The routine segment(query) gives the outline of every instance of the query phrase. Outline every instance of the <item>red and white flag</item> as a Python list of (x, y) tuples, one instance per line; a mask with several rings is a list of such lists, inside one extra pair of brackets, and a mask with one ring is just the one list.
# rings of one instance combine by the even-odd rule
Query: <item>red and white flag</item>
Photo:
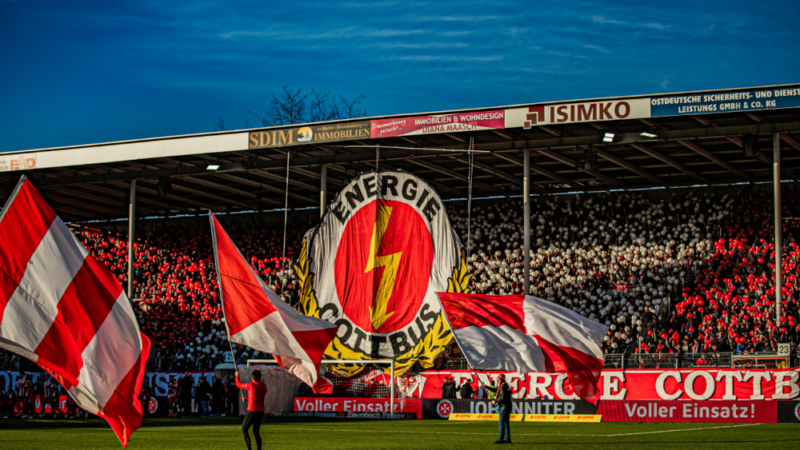
[(324, 352), (337, 333), (337, 326), (321, 319), (306, 316), (296, 311), (268, 287), (247, 262), (221, 226), (214, 215), (210, 214), (211, 226), (219, 285), (228, 334), (231, 341), (274, 355), (282, 367), (313, 388), (315, 392), (326, 392), (331, 386), (327, 383), (318, 382), (319, 367)]
[(450, 293), (438, 293), (439, 297), (456, 340), (472, 368), (476, 370), (502, 370), (523, 373), (536, 372), (567, 373), (575, 394), (580, 398), (596, 402), (603, 360), (601, 344), (608, 327), (586, 318), (567, 308), (533, 296), (515, 295), (502, 296)]
[(141, 425), (142, 407), (138, 399), (150, 346), (148, 338), (141, 334), (130, 302), (116, 278), (106, 267), (95, 260), (44, 200), (28, 180), (23, 177), (0, 214), (0, 347), (29, 359), (48, 371), (68, 392), (80, 407), (105, 419), (113, 429), (123, 446), (127, 446), (131, 434)]

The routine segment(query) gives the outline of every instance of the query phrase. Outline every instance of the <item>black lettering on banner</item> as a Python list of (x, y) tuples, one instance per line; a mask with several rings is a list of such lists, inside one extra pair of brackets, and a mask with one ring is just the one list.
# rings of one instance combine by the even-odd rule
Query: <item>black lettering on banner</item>
[(423, 211), (424, 214), (430, 223), (431, 223), (438, 212), (440, 208), (439, 203), (433, 198), (431, 198), (426, 205)]
[(438, 313), (433, 312), (429, 311), (430, 309), (430, 305), (426, 303), (422, 307), (420, 311), (420, 316), (424, 321), (428, 321), (435, 322), (438, 316)]
[[(409, 201), (413, 201), (416, 196), (417, 192), (416, 187), (417, 189), (417, 182), (413, 179), (407, 179), (403, 185), (402, 190), (402, 194), (405, 199)], [(410, 186), (413, 189), (409, 189)]]
[(367, 197), (374, 197), (377, 195), (377, 191), (375, 183), (376, 180), (374, 176), (364, 177), (363, 182), (364, 186)]
[(393, 175), (385, 175), (381, 177), (381, 195), (386, 197), (386, 193), (390, 188), (392, 191), (392, 196), (397, 198), (397, 186), (398, 184), (397, 177)]
[(345, 198), (348, 202), (351, 208), (355, 208), (357, 204), (353, 201), (356, 200), (360, 203), (364, 201), (364, 196), (361, 191), (359, 186), (356, 184), (354, 184), (352, 193), (351, 191), (345, 192)]
[(382, 178), (381, 194), (385, 197), (387, 194), (387, 190), (391, 188), (392, 196), (397, 197), (398, 195), (396, 187), (398, 186), (398, 180), (395, 176), (389, 175), (384, 175)]
[(345, 207), (343, 202), (339, 202), (332, 207), (332, 211), (341, 224), (344, 225), (346, 220), (350, 213)]
[(362, 345), (367, 336), (360, 328), (354, 326), (354, 330), (356, 335), (356, 340), (353, 349), (357, 351), (363, 352), (362, 347)]
[(388, 336), (389, 341), (392, 347), (393, 353), (396, 356), (404, 354), (410, 347), (406, 333), (401, 331)]
[(338, 315), (339, 313), (339, 309), (335, 304), (331, 303), (327, 304), (320, 308), (320, 312), (319, 317), (323, 320), (327, 320), (325, 317), (326, 313), (330, 312), (330, 316), (334, 317)]
[(377, 335), (370, 335), (371, 344), (370, 357), (375, 358), (381, 358), (380, 351), (380, 345), (386, 342), (387, 338), (383, 336)]
[(429, 194), (429, 192), (428, 190), (424, 190), (421, 196), (416, 205), (420, 209), (427, 198)]
[[(339, 328), (337, 331), (337, 335), (342, 343), (347, 342), (352, 334), (353, 328), (352, 324), (345, 318), (341, 318), (334, 323)], [(339, 333), (342, 329), (343, 325), (345, 329), (344, 335), (339, 335)]]
[(408, 333), (413, 345), (416, 346), (422, 338), (424, 328), (419, 317), (417, 317), (415, 323), (419, 329), (419, 336), (415, 332), (413, 326), (408, 326)]

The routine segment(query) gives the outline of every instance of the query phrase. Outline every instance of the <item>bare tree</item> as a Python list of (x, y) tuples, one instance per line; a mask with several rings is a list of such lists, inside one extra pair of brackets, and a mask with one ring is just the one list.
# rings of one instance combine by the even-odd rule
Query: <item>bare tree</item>
[(318, 91), (312, 87), (310, 94), (309, 117), (309, 122), (319, 122), (340, 119), (341, 118), (341, 110), (335, 97), (332, 98), (330, 91), (326, 92)]
[(226, 129), (225, 120), (218, 116), (218, 122), (216, 128), (215, 126), (215, 131), (225, 131)]
[(357, 98), (352, 101), (349, 101), (345, 98), (340, 95), (339, 96), (342, 106), (344, 118), (362, 117), (366, 116), (366, 111), (362, 109), (358, 109), (357, 106), (361, 104), (366, 98), (365, 94), (361, 93)]
[[(357, 107), (367, 98), (362, 92), (355, 100), (350, 101), (340, 95), (333, 96), (330, 91), (319, 91), (312, 87), (309, 93), (304, 93), (302, 88), (293, 89), (285, 85), (278, 96), (273, 94), (268, 107), (263, 113), (246, 110), (254, 118), (259, 125), (265, 127), (292, 124), (317, 122), (366, 116), (366, 111)], [(219, 117), (218, 128), (224, 127), (224, 120)], [(245, 128), (249, 128), (250, 122), (245, 119)]]

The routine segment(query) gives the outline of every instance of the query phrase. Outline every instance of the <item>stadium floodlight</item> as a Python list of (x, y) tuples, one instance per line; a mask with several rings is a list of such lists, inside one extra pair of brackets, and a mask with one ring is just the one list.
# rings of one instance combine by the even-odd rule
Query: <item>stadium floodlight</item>
[(207, 170), (211, 171), (215, 171), (219, 169), (220, 166), (216, 164), (211, 164), (207, 166)]
[(613, 142), (613, 140), (615, 136), (615, 134), (610, 132), (606, 132), (603, 138), (603, 142), (609, 143)]
[(648, 138), (656, 138), (657, 136), (656, 134), (649, 132), (644, 132), (640, 133), (640, 136)]

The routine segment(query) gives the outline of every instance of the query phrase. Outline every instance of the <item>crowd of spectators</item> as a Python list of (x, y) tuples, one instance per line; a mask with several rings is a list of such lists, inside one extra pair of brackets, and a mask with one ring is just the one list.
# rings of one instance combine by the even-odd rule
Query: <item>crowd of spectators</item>
[[(532, 202), (531, 294), (551, 300), (611, 327), (602, 346), (605, 353), (753, 352), (774, 350), (777, 342), (798, 342), (798, 288), (796, 276), (800, 253), (795, 241), (800, 221), (792, 219), (783, 223), (782, 276), (783, 314), (776, 322), (773, 219), (771, 199), (764, 200), (753, 193), (713, 195), (689, 191), (661, 197), (646, 193), (620, 193), (534, 198)], [(207, 370), (214, 367), (228, 349), (215, 272), (208, 221), (198, 219), (177, 224), (166, 223), (138, 231), (134, 246), (134, 297), (142, 331), (152, 339), (150, 370)], [(523, 211), (520, 199), (473, 202), (469, 240), (465, 203), (446, 203), (450, 219), (465, 246), (470, 246), (471, 291), (489, 294), (523, 294)], [(288, 226), (286, 257), (282, 264), (283, 223), (244, 215), (222, 217), (224, 227), (261, 277), (290, 304), (296, 305), (299, 297), (297, 280), (291, 265), (300, 252), (304, 232), (315, 225), (314, 220), (295, 217)], [(90, 252), (116, 275), (124, 287), (127, 282), (127, 236), (124, 230), (83, 226), (75, 230)], [(784, 216), (793, 217), (794, 196), (784, 197)], [(268, 357), (242, 347), (238, 356), (249, 358)], [(450, 348), (444, 357), (459, 358), (460, 353)]]
[[(560, 200), (555, 197), (540, 197), (532, 202), (531, 293), (558, 303), (611, 327), (602, 345), (605, 353), (663, 353), (732, 352), (737, 354), (775, 351), (778, 342), (798, 342), (798, 289), (796, 275), (800, 252), (795, 241), (800, 221), (793, 219), (783, 222), (782, 277), (782, 315), (777, 322), (775, 309), (774, 218), (771, 201), (750, 193), (735, 195), (688, 194), (664, 198), (626, 193), (574, 196)], [(465, 246), (470, 244), (474, 291), (490, 294), (523, 294), (522, 204), (506, 201), (472, 209), (471, 238), (468, 243), (466, 213), (450, 214)], [(793, 196), (784, 199), (784, 217), (792, 217)]]

